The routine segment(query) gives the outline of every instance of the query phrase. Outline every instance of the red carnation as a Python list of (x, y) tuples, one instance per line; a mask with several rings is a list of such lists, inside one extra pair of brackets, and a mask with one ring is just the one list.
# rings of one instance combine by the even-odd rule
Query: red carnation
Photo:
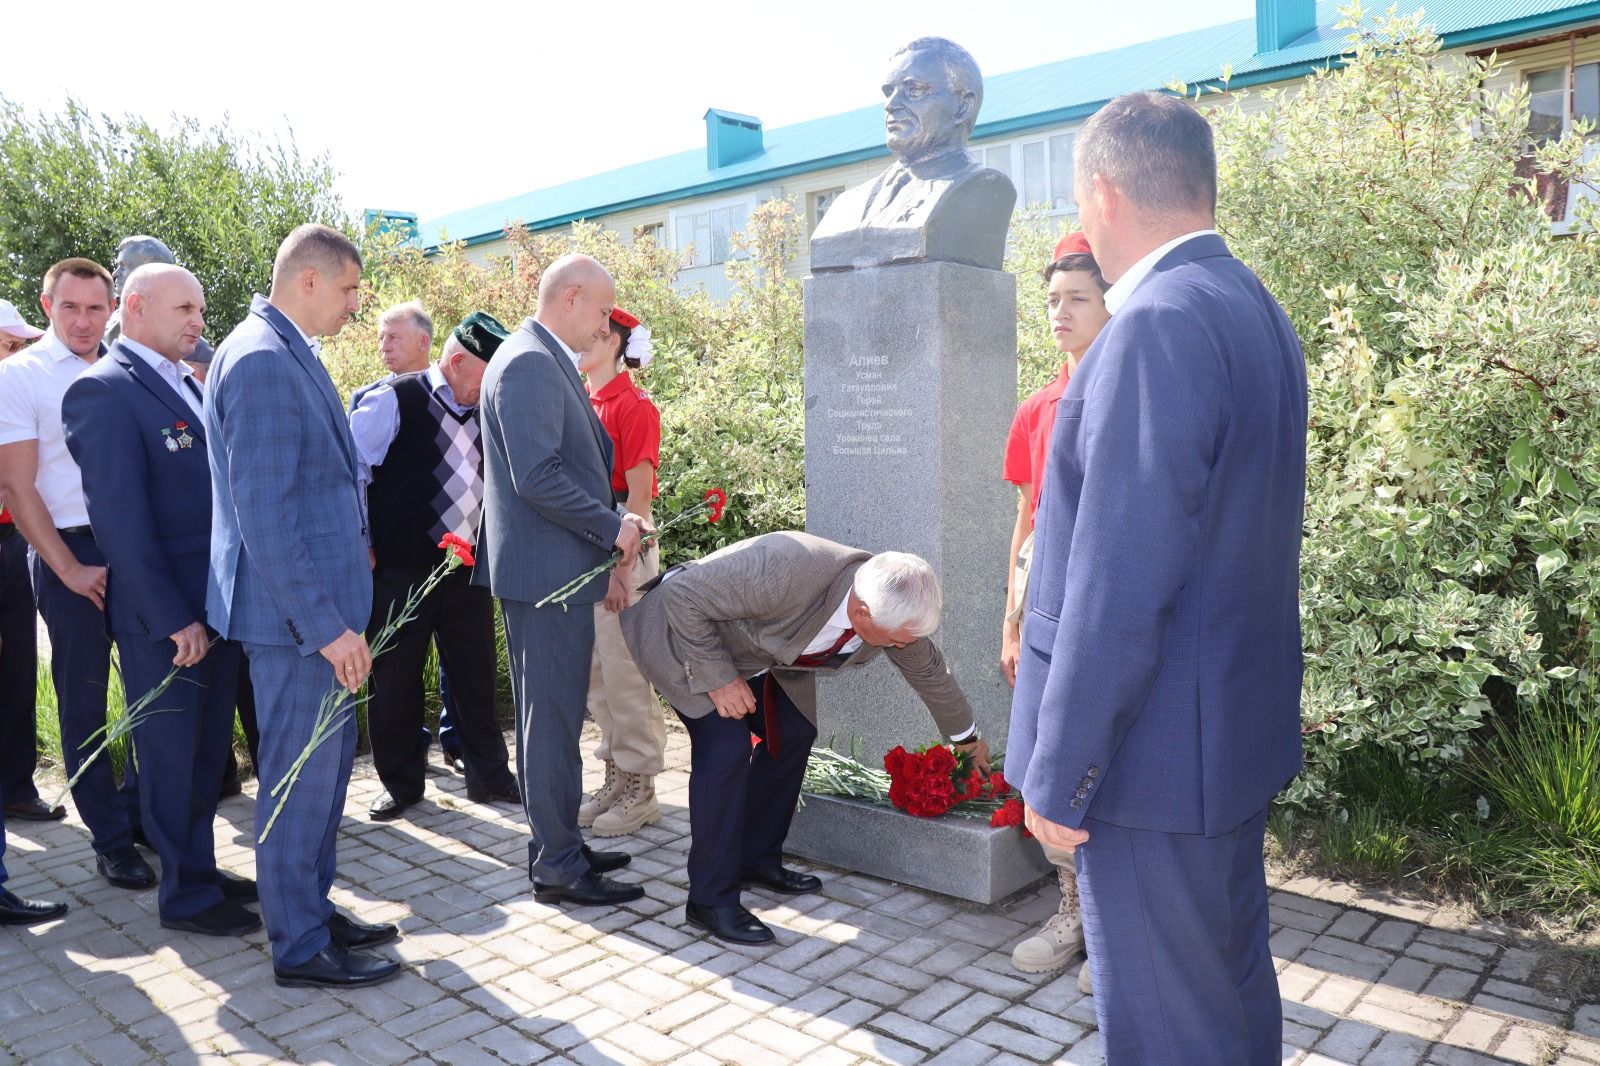
[(924, 754), (925, 764), (930, 774), (938, 774), (947, 776), (954, 773), (957, 768), (957, 761), (955, 755), (948, 747), (941, 745), (934, 745), (926, 750)]
[(439, 548), (450, 552), (464, 565), (473, 566), (475, 562), (470, 543), (453, 533), (447, 532), (438, 544)]
[(714, 523), (718, 522), (722, 516), (727, 500), (727, 493), (721, 487), (713, 487), (705, 491), (704, 499), (710, 506), (708, 517), (709, 522)]
[(1002, 797), (1007, 795), (1013, 790), (1001, 771), (996, 771), (990, 776), (989, 785), (993, 795), (997, 797)]
[(974, 769), (967, 776), (960, 799), (963, 801), (976, 798), (981, 794), (983, 787), (983, 776), (978, 770)]
[(991, 815), (991, 826), (998, 827), (1005, 827), (1014, 826), (1022, 828), (1023, 835), (1031, 838), (1032, 834), (1026, 829), (1024, 823), (1025, 809), (1021, 800), (1014, 798), (1008, 800)]

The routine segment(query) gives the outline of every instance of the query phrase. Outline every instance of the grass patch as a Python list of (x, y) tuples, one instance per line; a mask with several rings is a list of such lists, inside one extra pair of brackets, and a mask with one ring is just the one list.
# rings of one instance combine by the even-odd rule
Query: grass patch
[(1350, 753), (1335, 783), (1342, 798), (1338, 808), (1322, 814), (1276, 810), (1268, 823), (1272, 838), (1284, 855), (1340, 878), (1423, 885), (1431, 891), (1467, 897), (1485, 914), (1566, 927), (1584, 926), (1600, 919), (1600, 730), (1593, 683), (1562, 686), (1542, 700), (1523, 703), (1495, 724), (1465, 761), (1427, 775), (1395, 753), (1380, 751)]

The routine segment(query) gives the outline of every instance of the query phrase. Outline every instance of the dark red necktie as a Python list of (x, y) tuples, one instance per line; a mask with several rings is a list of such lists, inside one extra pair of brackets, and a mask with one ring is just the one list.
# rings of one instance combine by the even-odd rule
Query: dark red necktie
[[(776, 758), (781, 752), (781, 734), (778, 709), (778, 684), (770, 669), (765, 675), (763, 687), (763, 713), (766, 736), (765, 740), (770, 756)], [(841, 652), (845, 645), (856, 636), (855, 630), (847, 627), (829, 649), (822, 652), (803, 655), (794, 660), (793, 667), (816, 668), (825, 665)]]

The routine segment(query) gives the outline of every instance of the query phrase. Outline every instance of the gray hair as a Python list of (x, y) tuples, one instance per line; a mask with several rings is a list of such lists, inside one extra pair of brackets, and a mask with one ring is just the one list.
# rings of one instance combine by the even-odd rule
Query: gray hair
[(307, 223), (295, 228), (281, 243), (274, 261), (273, 278), (275, 285), (281, 279), (286, 283), (295, 273), (311, 268), (330, 278), (335, 277), (348, 265), (353, 263), (359, 270), (362, 266), (362, 258), (358, 248), (346, 235), (331, 227), (314, 223)]
[(944, 67), (948, 88), (956, 94), (970, 93), (973, 97), (973, 108), (963, 128), (968, 136), (972, 134), (983, 100), (983, 82), (980, 70), (973, 56), (961, 46), (944, 37), (920, 37), (908, 43), (891, 56), (891, 62), (902, 55), (916, 51), (935, 52)]
[(398, 304), (385, 310), (378, 320), (380, 328), (385, 324), (399, 320), (403, 320), (426, 335), (430, 347), (435, 333), (433, 319), (427, 313), (420, 301), (413, 300)]
[(926, 637), (938, 628), (942, 607), (942, 595), (937, 578), (929, 564), (920, 557), (906, 553), (890, 551), (874, 555), (859, 568), (854, 578), (853, 589), (856, 596), (868, 609), (875, 623), (890, 632), (908, 627), (916, 637)]
[(1178, 211), (1215, 211), (1217, 182), (1215, 149), (1210, 125), (1197, 109), (1184, 99), (1156, 92), (1136, 92), (1114, 98), (1089, 119), (1078, 134), (1075, 145), (1077, 174), (1086, 179), (1098, 174), (1117, 187), (1138, 208), (1158, 215)]

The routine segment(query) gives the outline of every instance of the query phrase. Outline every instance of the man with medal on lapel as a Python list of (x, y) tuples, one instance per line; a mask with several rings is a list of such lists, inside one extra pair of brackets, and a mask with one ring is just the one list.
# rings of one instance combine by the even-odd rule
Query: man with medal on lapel
[(215, 863), (213, 824), (232, 726), (240, 650), (234, 642), (216, 640), (204, 622), (211, 524), (208, 460), (202, 425), (203, 395), (183, 359), (191, 353), (204, 328), (205, 295), (192, 273), (176, 265), (153, 264), (137, 268), (126, 281), (120, 334), (107, 353), (68, 387), (61, 406), (66, 443), (82, 474), (86, 506), (108, 565), (106, 611), (130, 703), (158, 686), (175, 666), (179, 672), (133, 731), (145, 830), (162, 863), (158, 907), (162, 926), (204, 935), (241, 936), (261, 927), (261, 919), (242, 904), (257, 899), (254, 882), (221, 873)]

